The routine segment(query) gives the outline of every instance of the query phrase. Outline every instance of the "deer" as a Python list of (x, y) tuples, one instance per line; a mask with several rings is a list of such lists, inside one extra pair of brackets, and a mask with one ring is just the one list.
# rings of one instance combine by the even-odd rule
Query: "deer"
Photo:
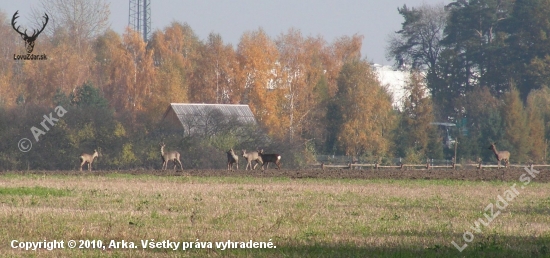
[[(247, 171), (250, 166), (251, 170), (254, 170), (258, 164), (262, 164), (263, 166), (263, 162), (261, 157), (257, 151), (247, 153), (243, 148), (242, 153), (242, 157), (244, 157), (247, 162), (247, 165), (245, 169)], [(255, 161), (256, 163), (253, 168), (252, 166), (252, 162)]]
[(165, 144), (163, 143), (160, 144), (161, 148), (161, 154), (163, 162), (162, 169), (162, 170), (166, 170), (167, 166), (169, 161), (173, 161), (174, 165), (174, 170), (176, 170), (177, 164), (178, 162), (182, 171), (183, 171), (183, 167), (181, 162), (180, 159), (180, 153), (177, 151), (164, 152), (164, 150)]
[(94, 149), (94, 153), (92, 154), (82, 153), (82, 155), (80, 157), (80, 163), (81, 161), (80, 167), (80, 171), (82, 171), (82, 168), (84, 164), (88, 163), (88, 170), (91, 171), (92, 164), (95, 158), (101, 156), (100, 152), (97, 151), (97, 149)]
[[(280, 169), (280, 165), (281, 155), (277, 154), (264, 154), (264, 150), (263, 149), (259, 151), (259, 154), (261, 158), (264, 163), (266, 169), (268, 169), (269, 162), (270, 163), (274, 163), (277, 167), (277, 169)], [(262, 171), (264, 168), (264, 166), (262, 166)]]
[(227, 160), (228, 158), (227, 165), (227, 170), (233, 170), (233, 166), (236, 162), (237, 169), (238, 171), (238, 157), (235, 153), (233, 149), (232, 148), (228, 151), (227, 152)]
[(18, 11), (16, 11), (12, 18), (11, 24), (14, 30), (21, 35), (21, 36), (25, 42), (25, 46), (27, 53), (31, 54), (34, 48), (34, 43), (38, 36), (45, 28), (49, 20), (47, 13), (42, 17), (45, 18), (45, 22), (43, 22), (42, 28), (39, 30), (33, 30), (33, 34), (31, 36), (27, 35), (27, 31), (25, 28), (25, 32), (23, 32), (19, 31), (20, 25), (19, 27), (18, 25), (16, 29), (16, 24), (15, 19), (19, 18), (18, 13)]
[(506, 151), (498, 151), (495, 145), (495, 143), (491, 143), (491, 146), (487, 149), (491, 149), (493, 151), (498, 162), (498, 168), (500, 169), (501, 160), (504, 161), (506, 169), (508, 166), (510, 156), (510, 152)]

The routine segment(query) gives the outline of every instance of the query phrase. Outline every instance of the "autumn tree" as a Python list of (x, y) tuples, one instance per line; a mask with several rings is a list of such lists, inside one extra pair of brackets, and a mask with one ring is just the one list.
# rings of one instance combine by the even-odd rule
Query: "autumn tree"
[(166, 103), (175, 102), (189, 102), (189, 93), (193, 87), (192, 78), (197, 61), (200, 42), (195, 34), (189, 25), (174, 22), (162, 31), (155, 31), (152, 36), (150, 47), (153, 53), (153, 58), (157, 73), (157, 82), (154, 97), (150, 107), (160, 111), (166, 108)]
[(8, 20), (6, 13), (0, 10), (0, 29), (0, 56), (3, 58), (0, 58), (0, 106), (5, 105), (8, 107), (15, 105), (17, 97), (21, 91), (21, 82), (24, 77), (20, 68), (23, 64), (21, 63), (14, 63), (13, 59), (13, 54), (18, 53), (19, 49), (23, 49), (23, 42), (10, 26)]
[(256, 118), (267, 130), (270, 135), (274, 136), (283, 137), (280, 133), (282, 128), (281, 123), (277, 109), (277, 99), (281, 97), (281, 91), (277, 88), (275, 83), (276, 75), (280, 70), (276, 63), (278, 59), (278, 52), (275, 44), (261, 28), (260, 30), (249, 32), (245, 32), (240, 41), (237, 52), (240, 67), (238, 77), (238, 84), (243, 85), (242, 102), (249, 105)]
[(356, 34), (352, 36), (343, 36), (334, 40), (331, 44), (324, 47), (322, 53), (323, 64), (326, 70), (325, 74), (328, 85), (328, 91), (330, 96), (333, 97), (336, 93), (338, 88), (337, 84), (337, 80), (342, 67), (346, 62), (361, 58), (361, 51), (363, 36)]
[(111, 86), (116, 84), (116, 80), (121, 76), (122, 71), (118, 66), (118, 61), (122, 56), (122, 39), (120, 35), (114, 31), (109, 29), (97, 37), (93, 44), (93, 50), (95, 54), (95, 59), (96, 67), (95, 65), (93, 80), (99, 89), (104, 92), (109, 101), (110, 105), (114, 107), (114, 103), (116, 87)]
[(332, 104), (334, 112), (329, 119), (329, 124), (333, 125), (335, 130), (331, 133), (336, 136), (338, 148), (342, 153), (355, 156), (372, 155), (385, 155), (389, 151), (390, 143), (390, 132), (393, 128), (394, 121), (394, 117), (391, 104), (391, 97), (380, 85), (380, 83), (371, 69), (370, 65), (364, 60), (355, 59), (345, 63), (338, 78), (338, 89), (335, 100)]
[(108, 32), (99, 38), (95, 48), (98, 54), (97, 60), (99, 64), (97, 72), (101, 74), (98, 79), (102, 85), (100, 87), (108, 98), (111, 106), (118, 112), (131, 112), (133, 118), (135, 118), (136, 114), (149, 106), (153, 95), (159, 89), (155, 87), (156, 79), (156, 73), (153, 63), (153, 51), (146, 49), (146, 44), (136, 31), (128, 30), (121, 38), (111, 32)]
[(278, 105), (281, 113), (280, 118), (284, 124), (284, 128), (288, 135), (290, 140), (303, 135), (306, 124), (311, 124), (311, 118), (310, 113), (317, 108), (317, 98), (314, 97), (314, 88), (321, 78), (323, 74), (323, 66), (321, 53), (324, 42), (321, 38), (303, 37), (300, 31), (295, 29), (290, 29), (286, 34), (282, 34), (277, 38), (276, 42), (279, 54), (279, 62), (281, 70), (277, 78), (278, 88), (284, 91), (284, 97)]
[(190, 88), (189, 95), (191, 102), (202, 103), (239, 103), (240, 99), (240, 94), (242, 90), (240, 85), (236, 84), (236, 76), (238, 69), (238, 64), (236, 58), (236, 54), (233, 48), (230, 44), (226, 45), (219, 34), (211, 33), (203, 44), (201, 44), (198, 51), (200, 56), (197, 61), (197, 65), (192, 76), (194, 85)]

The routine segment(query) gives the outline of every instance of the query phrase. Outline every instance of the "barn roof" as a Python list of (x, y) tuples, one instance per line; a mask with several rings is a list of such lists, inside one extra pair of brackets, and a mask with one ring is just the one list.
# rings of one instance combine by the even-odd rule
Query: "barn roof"
[(256, 120), (249, 106), (248, 105), (234, 104), (207, 104), (185, 103), (171, 103), (164, 115), (165, 118), (172, 109), (177, 116), (179, 121), (184, 124), (187, 119), (192, 118), (197, 118), (206, 117), (214, 111), (217, 111), (227, 117), (234, 117), (241, 122), (248, 123), (256, 123)]

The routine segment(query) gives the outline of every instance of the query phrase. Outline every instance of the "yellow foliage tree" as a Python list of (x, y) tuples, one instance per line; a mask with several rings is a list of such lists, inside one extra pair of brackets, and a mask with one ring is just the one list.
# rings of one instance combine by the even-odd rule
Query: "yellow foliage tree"
[(320, 79), (323, 73), (323, 67), (321, 62), (320, 53), (322, 46), (322, 41), (317, 38), (304, 38), (299, 30), (291, 29), (285, 34), (281, 34), (276, 42), (278, 48), (279, 56), (278, 62), (281, 68), (276, 81), (284, 96), (279, 99), (278, 107), (283, 128), (280, 129), (288, 132), (289, 140), (291, 140), (302, 135), (305, 125), (308, 124), (308, 114), (317, 107), (316, 103), (317, 99), (313, 96), (314, 87)]
[(390, 143), (390, 132), (393, 128), (395, 123), (395, 116), (392, 110), (391, 97), (381, 86), (376, 76), (368, 63), (364, 60), (355, 59), (349, 61), (344, 64), (338, 78), (338, 90), (336, 96), (335, 104), (339, 110), (340, 118), (335, 119), (341, 123), (338, 125), (337, 138), (340, 148), (348, 155), (360, 156), (363, 155), (384, 155), (389, 151)]

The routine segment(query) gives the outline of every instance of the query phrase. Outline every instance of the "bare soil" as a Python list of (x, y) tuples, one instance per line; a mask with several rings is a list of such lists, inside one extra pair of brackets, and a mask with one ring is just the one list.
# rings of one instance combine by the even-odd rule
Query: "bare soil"
[[(438, 179), (463, 180), (474, 181), (519, 181), (522, 174), (526, 174), (530, 176), (524, 168), (490, 169), (475, 169), (470, 169), (401, 169), (365, 169), (361, 170), (357, 169), (298, 169), (294, 170), (284, 169), (279, 170), (275, 169), (268, 169), (263, 171), (259, 169), (253, 170), (237, 170), (231, 171), (219, 169), (184, 169), (183, 171), (165, 170), (149, 170), (145, 169), (131, 170), (102, 170), (89, 172), (85, 171), (23, 171), (15, 173), (29, 174), (52, 175), (58, 174), (65, 175), (103, 175), (113, 173), (129, 174), (140, 175), (145, 174), (161, 176), (202, 176), (206, 177), (215, 176), (269, 177), (306, 178), (341, 179), (421, 179), (425, 180)], [(534, 169), (539, 172), (532, 181), (543, 183), (550, 182), (550, 169)], [(1, 175), (7, 172), (0, 172)]]

